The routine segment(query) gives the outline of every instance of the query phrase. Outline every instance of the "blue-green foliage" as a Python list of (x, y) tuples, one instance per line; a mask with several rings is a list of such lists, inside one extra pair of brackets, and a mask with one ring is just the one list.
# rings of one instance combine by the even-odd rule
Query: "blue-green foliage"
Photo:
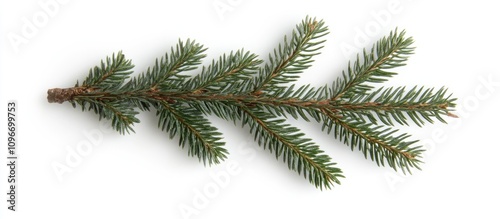
[(322, 151), (318, 145), (304, 135), (301, 130), (286, 123), (286, 117), (301, 118), (307, 121), (314, 120), (323, 125), (323, 129), (352, 148), (361, 151), (364, 156), (383, 166), (387, 165), (395, 169), (410, 172), (413, 167), (419, 169), (423, 148), (406, 133), (401, 133), (392, 127), (396, 124), (409, 125), (407, 121), (411, 120), (419, 126), (435, 120), (445, 122), (444, 116), (450, 116), (455, 101), (444, 88), (435, 91), (431, 88), (418, 87), (408, 90), (404, 87), (390, 88), (375, 88), (375, 84), (384, 82), (396, 74), (392, 69), (404, 65), (413, 51), (412, 38), (405, 37), (405, 32), (396, 30), (380, 40), (369, 50), (364, 50), (332, 86), (315, 87), (306, 85), (297, 88), (290, 83), (296, 81), (301, 73), (310, 67), (314, 56), (318, 55), (328, 31), (323, 22), (308, 17), (297, 26), (290, 36), (286, 36), (265, 62), (252, 53), (242, 49), (223, 55), (202, 68), (194, 77), (187, 73), (196, 70), (201, 64), (206, 49), (194, 41), (180, 42), (144, 72), (128, 80), (133, 64), (120, 52), (93, 68), (80, 86), (77, 82), (76, 88), (79, 92), (72, 97), (70, 103), (81, 105), (83, 110), (94, 111), (101, 118), (110, 119), (114, 128), (121, 133), (133, 131), (132, 125), (140, 121), (135, 117), (138, 109), (143, 111), (156, 110), (159, 128), (167, 133), (170, 138), (178, 137), (180, 146), (188, 148), (188, 155), (196, 157), (205, 164), (218, 164), (228, 156), (222, 134), (204, 117), (211, 114), (249, 127), (258, 144), (286, 163), (290, 169), (302, 175), (318, 188), (330, 188), (343, 177), (342, 172), (327, 154)]

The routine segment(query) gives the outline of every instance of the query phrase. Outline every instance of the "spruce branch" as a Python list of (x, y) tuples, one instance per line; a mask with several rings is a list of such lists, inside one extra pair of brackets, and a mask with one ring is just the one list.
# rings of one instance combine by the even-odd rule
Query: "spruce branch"
[[(89, 76), (82, 82), (82, 87), (92, 88), (96, 88), (104, 91), (107, 90), (115, 90), (122, 86), (123, 83), (133, 71), (130, 70), (135, 66), (131, 64), (131, 60), (126, 60), (124, 56), (120, 50), (117, 55), (113, 54), (112, 57), (107, 57), (106, 62), (102, 61), (100, 67), (98, 65), (89, 71)], [(78, 81), (77, 84), (78, 87)]]
[(343, 71), (342, 74), (343, 77), (339, 78), (335, 83), (332, 90), (332, 99), (337, 100), (343, 98), (348, 98), (352, 95), (357, 94), (365, 94), (374, 87), (369, 83), (380, 83), (385, 82), (388, 78), (397, 74), (398, 73), (386, 71), (396, 67), (407, 65), (405, 63), (408, 59), (409, 55), (413, 54), (414, 47), (411, 47), (413, 40), (411, 37), (407, 38), (405, 36), (405, 31), (400, 32), (396, 29), (387, 36), (379, 40), (371, 49), (369, 53), (364, 48), (361, 59), (359, 53), (355, 62), (351, 66), (350, 62), (347, 72)]
[(251, 80), (255, 71), (258, 69), (258, 65), (263, 62), (257, 58), (257, 55), (246, 52), (243, 50), (239, 50), (235, 53), (231, 52), (228, 56), (224, 54), (217, 62), (213, 61), (211, 65), (202, 69), (201, 73), (186, 81), (182, 89), (190, 91), (194, 93), (216, 92), (220, 93), (235, 92), (240, 93), (239, 88), (241, 88), (243, 82)]
[(269, 54), (269, 61), (259, 72), (255, 82), (255, 87), (253, 93), (258, 95), (262, 92), (275, 92), (278, 90), (286, 88), (280, 85), (295, 81), (299, 76), (295, 74), (301, 73), (305, 70), (310, 67), (314, 56), (319, 54), (318, 50), (324, 47), (322, 45), (326, 40), (318, 40), (322, 37), (328, 34), (328, 30), (323, 21), (318, 21), (312, 18), (308, 17), (300, 23), (292, 33), (291, 40), (285, 35), (283, 43), (278, 45), (278, 48), (274, 49), (273, 53)]
[(433, 123), (435, 118), (441, 122), (446, 123), (443, 117), (446, 116), (457, 117), (449, 111), (449, 107), (455, 107), (454, 102), (457, 100), (448, 94), (446, 89), (442, 88), (435, 92), (433, 88), (415, 87), (406, 93), (406, 87), (386, 88), (382, 87), (375, 91), (367, 95), (354, 95), (345, 103), (341, 103), (337, 104), (338, 109), (342, 111), (345, 116), (361, 119), (366, 118), (372, 123), (377, 124), (377, 119), (386, 125), (394, 126), (393, 120), (402, 125), (409, 125), (407, 121), (409, 117), (413, 122), (419, 126), (423, 126), (425, 122)]
[(183, 147), (187, 144), (189, 147), (188, 154), (192, 156), (197, 156), (200, 161), (202, 160), (204, 164), (217, 164), (226, 158), (227, 150), (223, 147), (225, 143), (221, 141), (222, 135), (215, 127), (211, 126), (209, 122), (199, 111), (192, 109), (187, 109), (180, 107), (177, 105), (172, 105), (166, 102), (161, 102), (157, 108), (157, 115), (159, 118), (158, 126), (164, 131), (168, 132), (171, 139), (179, 133), (179, 144)]
[(411, 172), (410, 167), (419, 169), (421, 155), (424, 151), (421, 146), (411, 146), (419, 141), (406, 141), (411, 135), (405, 134), (393, 135), (399, 131), (394, 130), (389, 127), (377, 126), (360, 121), (346, 118), (342, 119), (331, 113), (327, 113), (323, 127), (329, 133), (333, 132), (335, 138), (342, 140), (345, 144), (350, 145), (352, 151), (356, 146), (362, 152), (366, 159), (368, 156), (379, 165), (385, 166), (385, 162), (396, 171), (400, 169), (404, 172)]
[(170, 53), (166, 53), (162, 58), (156, 60), (154, 66), (150, 68), (148, 68), (146, 72), (131, 80), (123, 88), (123, 90), (155, 90), (159, 89), (164, 90), (168, 90), (172, 89), (176, 90), (187, 77), (178, 73), (194, 70), (201, 64), (201, 60), (207, 55), (203, 54), (206, 50), (203, 46), (189, 39), (185, 42), (179, 40), (178, 44), (170, 49)]
[(171, 138), (179, 136), (179, 146), (188, 148), (188, 155), (196, 157), (206, 165), (218, 164), (227, 158), (228, 153), (221, 133), (204, 116), (213, 115), (248, 127), (259, 145), (273, 153), (277, 159), (282, 159), (290, 169), (307, 179), (319, 189), (330, 188), (344, 177), (342, 171), (321, 148), (297, 128), (286, 123), (287, 117), (301, 118), (307, 121), (313, 120), (322, 124), (323, 130), (373, 161), (380, 166), (387, 166), (410, 174), (413, 169), (420, 169), (423, 147), (407, 133), (402, 133), (393, 127), (397, 124), (410, 125), (409, 120), (419, 126), (436, 121), (446, 123), (445, 116), (456, 117), (453, 112), (456, 100), (448, 93), (446, 88), (436, 89), (416, 86), (409, 90), (405, 87), (375, 88), (375, 84), (384, 82), (396, 74), (392, 69), (404, 65), (414, 50), (412, 37), (406, 37), (404, 31), (395, 30), (375, 43), (372, 48), (364, 50), (332, 86), (315, 87), (308, 85), (297, 87), (289, 83), (298, 80), (298, 75), (311, 66), (314, 56), (318, 55), (328, 31), (323, 21), (307, 17), (296, 28), (270, 55), (266, 63), (250, 52), (241, 49), (221, 56), (206, 66), (202, 66), (194, 77), (184, 73), (199, 69), (206, 49), (194, 41), (181, 41), (143, 73), (131, 78), (133, 65), (121, 52), (112, 55), (90, 70), (88, 77), (81, 83), (69, 88), (48, 89), (48, 102), (70, 102), (74, 107), (79, 106), (85, 111), (94, 111), (100, 119), (111, 119), (113, 128), (122, 134), (131, 132), (134, 124), (140, 122), (136, 117), (139, 111), (155, 110), (158, 118), (158, 127)]
[(283, 162), (287, 162), (288, 168), (303, 174), (304, 178), (308, 178), (311, 183), (320, 188), (330, 188), (332, 183), (336, 183), (340, 184), (339, 178), (344, 177), (340, 169), (335, 167), (335, 163), (331, 163), (331, 158), (323, 153), (319, 148), (311, 139), (303, 138), (304, 134), (297, 128), (286, 124), (284, 119), (278, 119), (271, 114), (261, 111), (255, 111), (241, 106), (243, 125), (248, 124), (250, 127), (250, 132), (255, 134), (254, 140), (264, 147), (275, 153), (276, 159), (282, 156)]

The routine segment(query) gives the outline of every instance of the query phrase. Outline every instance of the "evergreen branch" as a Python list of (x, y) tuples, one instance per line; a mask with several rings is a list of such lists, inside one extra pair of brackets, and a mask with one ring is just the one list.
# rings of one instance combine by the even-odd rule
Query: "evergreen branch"
[(307, 17), (301, 24), (297, 25), (296, 30), (292, 32), (292, 36), (290, 42), (285, 35), (283, 43), (278, 45), (273, 54), (269, 54), (269, 62), (260, 70), (255, 82), (254, 94), (259, 94), (262, 92), (268, 92), (272, 93), (284, 87), (281, 84), (295, 81), (300, 76), (296, 75), (303, 72), (303, 71), (311, 66), (313, 56), (321, 54), (317, 51), (324, 47), (321, 45), (326, 41), (318, 39), (328, 34), (328, 28), (325, 26), (323, 21)]
[(227, 157), (227, 150), (223, 147), (225, 143), (221, 141), (221, 133), (217, 131), (217, 128), (213, 127), (207, 119), (203, 117), (201, 113), (195, 110), (181, 107), (176, 105), (172, 105), (162, 101), (158, 106), (157, 116), (159, 117), (158, 127), (169, 133), (169, 137), (172, 138), (178, 134), (179, 134), (179, 145), (183, 147), (187, 144), (189, 147), (188, 154), (192, 156), (197, 156), (199, 160), (206, 164), (210, 165), (219, 163)]
[(254, 111), (245, 107), (241, 107), (242, 120), (244, 125), (249, 125), (251, 134), (253, 133), (258, 144), (268, 149), (272, 154), (274, 151), (277, 160), (282, 156), (283, 162), (287, 163), (289, 169), (296, 171), (299, 175), (301, 174), (317, 187), (321, 189), (324, 188), (330, 188), (335, 183), (340, 184), (339, 178), (343, 177), (342, 172), (339, 168), (334, 167), (335, 163), (331, 163), (331, 158), (322, 151), (311, 139), (303, 138), (304, 134), (298, 129), (285, 123), (283, 119), (277, 119), (271, 114), (260, 111)]
[(205, 54), (202, 53), (207, 50), (201, 45), (188, 39), (185, 43), (180, 40), (176, 47), (171, 47), (170, 54), (166, 53), (162, 58), (156, 60), (154, 66), (147, 69), (147, 71), (138, 76), (137, 79), (133, 78), (125, 87), (126, 90), (136, 89), (137, 90), (157, 90), (155, 89), (168, 90), (178, 88), (187, 76), (177, 74), (179, 73), (193, 70), (197, 68)]
[(411, 47), (413, 40), (411, 37), (407, 38), (405, 36), (405, 31), (399, 32), (396, 30), (390, 33), (388, 37), (384, 37), (377, 42), (371, 49), (369, 54), (364, 49), (363, 53), (361, 60), (359, 53), (353, 65), (349, 63), (347, 72), (343, 71), (342, 73), (343, 77), (338, 79), (334, 84), (331, 97), (334, 101), (342, 98), (348, 98), (352, 95), (359, 94), (365, 94), (373, 88), (369, 83), (378, 83), (385, 82), (390, 77), (398, 73), (386, 71), (386, 70), (405, 65), (409, 55), (413, 54), (414, 47)]
[(456, 99), (446, 94), (447, 90), (442, 88), (435, 92), (433, 88), (429, 88), (419, 87), (416, 86), (406, 93), (405, 87), (389, 88), (381, 88), (367, 95), (359, 95), (351, 97), (348, 102), (342, 102), (335, 104), (335, 108), (341, 111), (346, 115), (352, 118), (360, 119), (364, 121), (364, 118), (368, 118), (370, 122), (376, 124), (378, 119), (385, 124), (392, 126), (394, 125), (393, 120), (402, 125), (408, 125), (407, 119), (410, 118), (413, 122), (419, 126), (424, 125), (425, 121), (433, 123), (435, 118), (441, 122), (446, 123), (443, 116), (457, 117), (449, 109), (455, 107)]
[(190, 79), (186, 82), (183, 89), (188, 90), (194, 93), (215, 92), (223, 93), (228, 91), (233, 92), (238, 90), (243, 82), (251, 80), (256, 69), (258, 69), (258, 65), (263, 62), (257, 59), (257, 55), (246, 52), (239, 50), (235, 53), (231, 52), (227, 57), (225, 54), (219, 58), (218, 62), (212, 61), (211, 65), (206, 68), (203, 68), (201, 73)]
[(111, 124), (113, 128), (121, 134), (130, 133), (130, 131), (135, 132), (132, 127), (133, 123), (138, 123), (141, 121), (135, 117), (138, 113), (128, 102), (123, 100), (119, 101), (102, 101), (91, 98), (87, 98), (83, 96), (84, 97), (78, 97), (71, 101), (70, 101), (75, 108), (76, 104), (80, 105), (83, 111), (87, 110), (89, 111), (93, 111), (99, 116), (99, 120), (104, 119), (111, 120)]
[(393, 135), (399, 130), (394, 130), (390, 128), (385, 128), (382, 126), (375, 126), (347, 118), (341, 118), (329, 111), (324, 118), (325, 122), (323, 126), (323, 130), (327, 129), (327, 134), (333, 131), (334, 137), (341, 140), (346, 144), (350, 146), (352, 151), (356, 146), (364, 155), (367, 159), (369, 154), (371, 160), (375, 161), (379, 165), (385, 166), (386, 163), (395, 170), (400, 169), (404, 172), (408, 171), (411, 174), (411, 168), (421, 169), (419, 167), (421, 157), (424, 150), (421, 146), (412, 146), (416, 141), (405, 141), (411, 136), (407, 134)]
[(110, 119), (115, 130), (121, 133), (133, 131), (132, 125), (139, 122), (135, 108), (146, 112), (152, 107), (157, 110), (159, 128), (168, 133), (170, 137), (179, 136), (179, 146), (188, 146), (188, 154), (196, 157), (205, 164), (217, 164), (227, 157), (227, 150), (223, 147), (222, 134), (203, 116), (211, 114), (235, 123), (241, 121), (243, 125), (248, 125), (257, 142), (287, 164), (289, 168), (302, 175), (318, 188), (331, 188), (343, 175), (331, 160), (311, 139), (305, 138), (298, 128), (285, 123), (286, 117), (302, 118), (308, 121), (312, 118), (323, 125), (323, 129), (350, 146), (353, 151), (355, 147), (380, 166), (388, 165), (394, 169), (409, 173), (414, 168), (419, 169), (423, 148), (414, 144), (418, 141), (409, 141), (410, 134), (397, 134), (398, 130), (391, 128), (395, 123), (408, 125), (410, 119), (419, 126), (438, 120), (445, 123), (444, 116), (457, 117), (452, 113), (456, 101), (444, 88), (437, 90), (430, 88), (416, 87), (408, 91), (403, 87), (374, 89), (373, 84), (383, 82), (397, 73), (387, 71), (395, 67), (404, 65), (409, 55), (413, 53), (412, 39), (404, 36), (405, 32), (394, 32), (378, 41), (368, 52), (364, 49), (362, 58), (358, 58), (332, 87), (324, 86), (318, 88), (308, 85), (297, 87), (284, 84), (296, 80), (299, 74), (309, 67), (324, 40), (318, 39), (328, 33), (322, 21), (306, 18), (292, 34), (291, 41), (286, 38), (270, 56), (270, 62), (259, 68), (262, 61), (254, 54), (240, 50), (221, 57), (202, 69), (200, 73), (192, 77), (182, 73), (196, 69), (201, 63), (205, 50), (201, 45), (189, 40), (185, 43), (181, 42), (145, 72), (125, 82), (131, 73), (133, 65), (120, 52), (91, 70), (87, 79), (71, 88), (55, 88), (48, 91), (48, 101), (60, 103), (68, 101), (75, 107), (80, 104), (83, 111), (93, 111), (102, 119)]
[[(89, 70), (89, 74), (87, 78), (83, 81), (82, 86), (85, 87), (93, 87), (97, 89), (106, 90), (114, 90), (118, 89), (133, 71), (130, 70), (135, 66), (131, 62), (131, 60), (127, 60), (120, 50), (117, 55), (113, 54), (112, 57), (107, 57), (105, 62), (101, 59), (101, 65)], [(78, 82), (75, 87), (79, 87)]]

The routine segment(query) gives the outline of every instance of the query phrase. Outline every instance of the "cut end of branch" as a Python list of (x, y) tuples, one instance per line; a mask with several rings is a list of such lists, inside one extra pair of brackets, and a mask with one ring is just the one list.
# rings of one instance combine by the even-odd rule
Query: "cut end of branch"
[(74, 96), (83, 93), (86, 89), (87, 88), (79, 87), (74, 87), (72, 88), (63, 88), (65, 89), (57, 88), (50, 89), (47, 91), (47, 95), (48, 93), (47, 99), (49, 103), (55, 103), (53, 102), (60, 103), (60, 104), (66, 101), (72, 100)]

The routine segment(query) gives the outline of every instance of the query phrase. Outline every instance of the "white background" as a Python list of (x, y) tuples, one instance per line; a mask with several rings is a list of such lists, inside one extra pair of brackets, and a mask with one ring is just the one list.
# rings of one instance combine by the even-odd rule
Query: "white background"
[[(69, 0), (7, 1), (0, 2), (0, 95), (2, 148), (1, 153), (1, 218), (182, 218), (181, 208), (192, 208), (190, 218), (315, 218), (432, 218), (461, 216), (465, 218), (498, 218), (500, 214), (496, 209), (500, 201), (498, 117), (500, 87), (498, 9), (493, 1), (351, 1), (343, 3), (320, 1), (209, 0), (201, 1), (83, 1)], [(177, 139), (171, 140), (157, 128), (154, 112), (140, 113), (141, 123), (135, 126), (136, 133), (123, 136), (104, 128), (93, 113), (73, 109), (70, 104), (49, 104), (46, 100), (46, 90), (55, 87), (69, 87), (86, 76), (88, 70), (106, 56), (121, 50), (134, 61), (136, 71), (141, 72), (180, 39), (195, 39), (208, 47), (206, 63), (224, 53), (244, 47), (264, 58), (307, 14), (324, 20), (331, 29), (325, 47), (312, 68), (302, 75), (299, 84), (322, 85), (337, 78), (354, 55), (341, 50), (351, 46), (357, 53), (398, 26), (416, 39), (417, 50), (406, 66), (398, 69), (400, 74), (389, 81), (391, 85), (425, 85), (431, 87), (447, 86), (457, 98), (460, 119), (449, 119), (449, 125), (437, 124), (403, 129), (410, 132), (428, 148), (422, 171), (417, 171), (411, 176), (401, 176), (388, 168), (380, 167), (320, 130), (319, 124), (291, 120), (318, 143), (342, 168), (347, 177), (332, 190), (320, 191), (261, 148), (249, 137), (248, 130), (216, 118), (210, 118), (224, 134), (230, 156), (226, 162), (214, 167), (205, 167), (177, 146)], [(6, 108), (8, 99), (18, 101), (19, 152), (17, 212), (6, 211)], [(66, 158), (85, 143), (93, 149), (77, 163), (67, 163)], [(65, 172), (60, 180), (53, 168), (54, 164), (67, 165), (72, 172)], [(229, 175), (228, 183), (218, 184), (212, 175)], [(48, 2), (56, 3), (47, 10), (42, 6)]]

